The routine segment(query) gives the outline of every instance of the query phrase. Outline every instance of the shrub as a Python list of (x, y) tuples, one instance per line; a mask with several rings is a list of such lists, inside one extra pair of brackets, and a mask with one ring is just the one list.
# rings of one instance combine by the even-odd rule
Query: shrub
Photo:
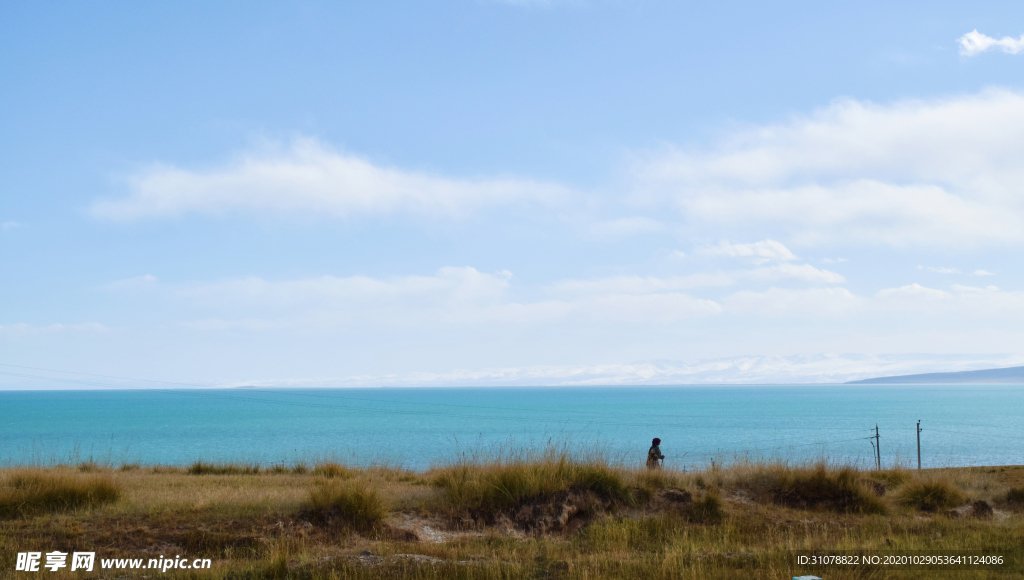
[(50, 513), (73, 510), (82, 507), (88, 507), (116, 501), (121, 495), (120, 489), (109, 477), (99, 476), (84, 477), (71, 474), (31, 473), (20, 473), (11, 477), (0, 486), (0, 518), (14, 518), (43, 513)]
[(141, 469), (139, 463), (130, 463), (128, 464), (123, 464), (119, 467), (119, 471), (123, 472), (127, 472)]
[(375, 490), (365, 485), (354, 482), (330, 481), (323, 481), (316, 484), (311, 492), (307, 501), (303, 506), (302, 515), (317, 523), (331, 525), (343, 524), (360, 531), (368, 531), (387, 516), (388, 511), (387, 504)]
[(296, 463), (292, 469), (292, 473), (301, 475), (309, 473), (309, 469), (306, 464), (302, 463)]
[(1011, 488), (1007, 493), (1005, 499), (1007, 503), (1019, 505), (1024, 505), (1024, 488)]
[(348, 468), (336, 463), (327, 462), (318, 464), (313, 468), (313, 475), (329, 478), (351, 479), (355, 474)]
[(824, 508), (839, 511), (862, 513), (886, 513), (886, 506), (860, 479), (859, 474), (851, 468), (829, 469), (824, 463), (809, 469), (796, 469), (781, 465), (758, 470), (737, 485), (752, 492), (756, 499), (799, 508)]
[(530, 502), (550, 500), (556, 495), (569, 492), (590, 492), (605, 500), (628, 504), (633, 504), (633, 493), (618, 471), (601, 462), (582, 462), (574, 461), (565, 456), (550, 456), (535, 461), (517, 460), (487, 464), (472, 464), (462, 463), (439, 469), (431, 484), (445, 490), (445, 498), (450, 507), (484, 513), (493, 513), (518, 507)]
[(899, 504), (921, 510), (934, 512), (939, 509), (950, 508), (962, 505), (966, 500), (964, 494), (944, 481), (938, 480), (914, 483), (902, 489), (899, 499)]
[(705, 523), (712, 524), (721, 522), (724, 515), (724, 505), (722, 499), (717, 491), (710, 491), (702, 498), (695, 501), (686, 508), (685, 515), (691, 521), (697, 523)]
[(187, 468), (186, 473), (193, 475), (258, 475), (261, 467), (257, 464), (249, 465), (219, 464), (197, 461)]
[(652, 499), (658, 491), (664, 489), (672, 487), (679, 487), (681, 484), (678, 477), (661, 470), (653, 471), (646, 471), (646, 470), (635, 475), (634, 501), (640, 503), (644, 503)]

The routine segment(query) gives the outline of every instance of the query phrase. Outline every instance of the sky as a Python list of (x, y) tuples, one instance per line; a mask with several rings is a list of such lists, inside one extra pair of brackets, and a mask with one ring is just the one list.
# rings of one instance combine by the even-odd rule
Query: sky
[(877, 375), (1024, 365), (1024, 163), (1024, 5), (1013, 2), (675, 2), (656, 0), (443, 0), (428, 2), (373, 2), (0, 3), (0, 365), (0, 388), (68, 388), (69, 384), (33, 378), (62, 371), (208, 385), (341, 386), (644, 384), (703, 382), (833, 382)]

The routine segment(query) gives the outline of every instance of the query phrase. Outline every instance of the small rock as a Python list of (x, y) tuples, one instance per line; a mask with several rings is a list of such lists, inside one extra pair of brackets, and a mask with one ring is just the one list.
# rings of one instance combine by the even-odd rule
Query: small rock
[(374, 556), (375, 554), (368, 550), (364, 550), (361, 554), (361, 556)]

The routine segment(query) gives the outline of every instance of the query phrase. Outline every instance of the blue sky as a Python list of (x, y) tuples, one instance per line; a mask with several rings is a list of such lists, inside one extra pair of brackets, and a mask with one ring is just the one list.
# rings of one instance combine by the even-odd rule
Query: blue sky
[[(340, 385), (649, 383), (706, 381), (843, 380), (877, 374), (1024, 364), (1024, 281), (1018, 263), (1024, 239), (1024, 86), (1024, 9), (1018, 3), (810, 3), (466, 0), (445, 2), (301, 3), (3, 3), (0, 19), (0, 364), (211, 384)], [(56, 386), (7, 376), (7, 387)]]

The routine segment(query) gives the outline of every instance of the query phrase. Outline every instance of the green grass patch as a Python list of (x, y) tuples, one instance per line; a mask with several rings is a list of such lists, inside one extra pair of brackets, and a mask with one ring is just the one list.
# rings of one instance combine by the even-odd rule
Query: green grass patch
[(113, 502), (121, 496), (121, 490), (110, 477), (98, 476), (83, 476), (70, 473), (15, 473), (0, 485), (0, 518), (9, 519), (47, 513), (61, 512)]

